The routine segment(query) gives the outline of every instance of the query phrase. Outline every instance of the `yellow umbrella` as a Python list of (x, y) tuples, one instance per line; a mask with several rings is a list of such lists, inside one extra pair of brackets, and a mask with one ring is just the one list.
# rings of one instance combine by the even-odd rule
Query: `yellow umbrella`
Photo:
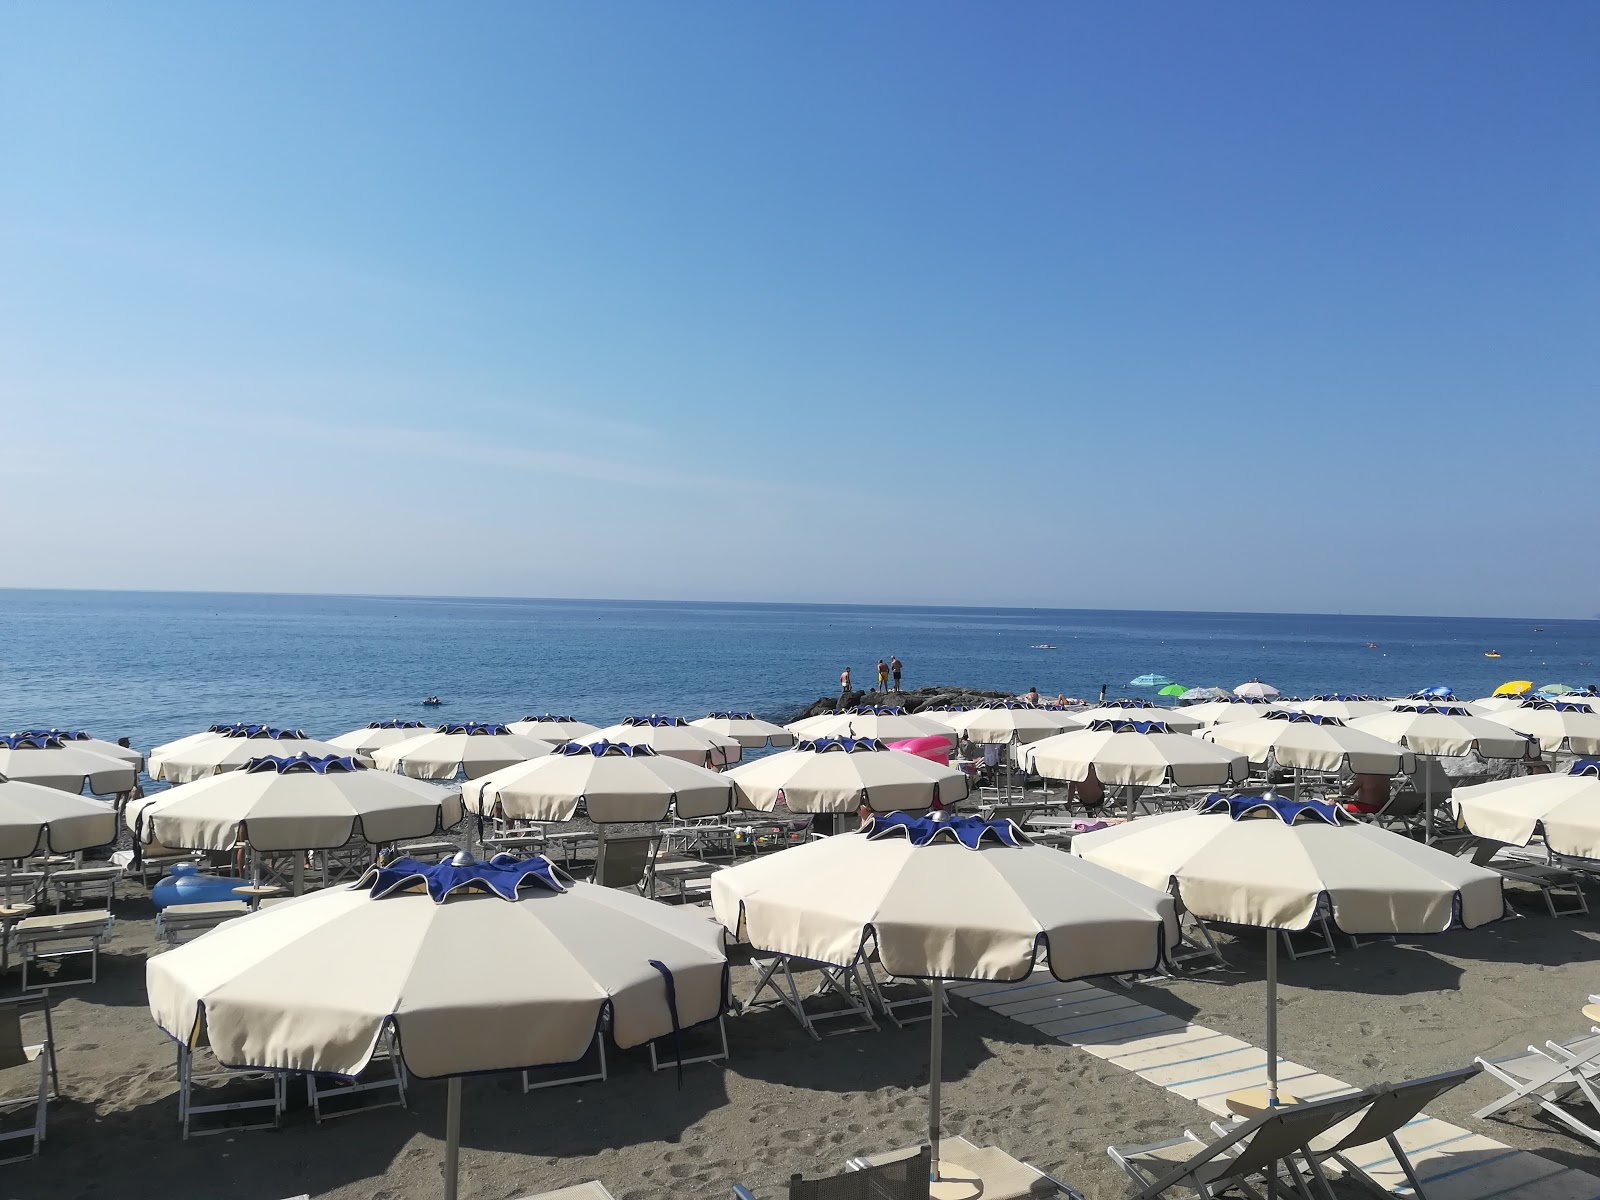
[(1513, 680), (1502, 684), (1494, 690), (1493, 695), (1498, 696), (1514, 696), (1521, 695), (1531, 692), (1534, 688), (1533, 682), (1528, 680)]

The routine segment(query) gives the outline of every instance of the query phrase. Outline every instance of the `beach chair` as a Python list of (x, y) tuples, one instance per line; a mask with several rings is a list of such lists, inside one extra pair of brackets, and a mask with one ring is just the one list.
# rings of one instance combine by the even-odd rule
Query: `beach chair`
[[(255, 1129), (278, 1128), (286, 1106), (287, 1074), (280, 1072), (229, 1068), (216, 1060), (202, 1031), (194, 1046), (179, 1045), (177, 1051), (177, 1070), (179, 1081), (179, 1119), (183, 1139)], [(203, 1103), (195, 1103), (196, 1085), (219, 1088), (261, 1082), (270, 1083), (269, 1095), (253, 1094), (247, 1098)], [(220, 1123), (212, 1128), (198, 1128), (194, 1118), (226, 1113), (250, 1112), (262, 1109), (270, 1110), (272, 1118), (244, 1124)]]
[(517, 1198), (517, 1200), (614, 1200), (613, 1196), (601, 1182), (592, 1180), (581, 1184)]
[[(394, 1038), (392, 1027), (386, 1026), (367, 1066), (357, 1078), (311, 1073), (306, 1074), (307, 1098), (317, 1122), (368, 1110), (395, 1106), (404, 1107), (406, 1102), (406, 1072)], [(343, 1103), (353, 1097), (393, 1091), (394, 1097), (379, 1102)], [(334, 1107), (324, 1110), (331, 1101)]]
[(35, 904), (43, 897), (47, 881), (47, 874), (42, 870), (8, 869), (0, 873), (0, 904)]
[(1589, 911), (1579, 876), (1563, 867), (1542, 864), (1506, 854), (1509, 848), (1501, 842), (1473, 837), (1454, 843), (1453, 853), (1459, 857), (1469, 859), (1473, 864), (1499, 873), (1504, 881), (1531, 887), (1539, 892), (1550, 916), (1587, 915)]
[(200, 936), (228, 920), (247, 915), (251, 909), (244, 900), (227, 901), (169, 905), (158, 912), (155, 931), (158, 939), (170, 946), (176, 946)]
[(44, 986), (57, 987), (96, 983), (98, 976), (98, 955), (102, 942), (111, 937), (113, 918), (108, 910), (91, 910), (82, 912), (29, 917), (16, 924), (13, 936), (22, 964), (21, 991), (28, 992), (30, 967), (36, 972), (47, 962), (59, 965), (67, 959), (84, 955), (89, 955), (89, 976), (81, 979), (63, 979), (58, 975), (52, 975)]
[(598, 845), (593, 882), (602, 887), (634, 890), (646, 895), (652, 891), (655, 862), (661, 842), (661, 833), (627, 836), (606, 836), (601, 838)]
[(116, 896), (116, 885), (123, 873), (120, 867), (109, 866), (81, 867), (52, 871), (48, 876), (46, 884), (47, 895), (53, 899), (57, 913), (66, 905), (81, 905), (97, 901), (96, 907), (108, 910)]
[[(44, 1010), (45, 1027), (43, 1040), (29, 1045), (22, 1031), (23, 1006), (39, 1002), (32, 997), (15, 997), (0, 1002), (0, 1080), (7, 1072), (29, 1080), (27, 1092), (11, 1093), (9, 1080), (5, 1085), (8, 1094), (0, 1098), (0, 1112), (7, 1116), (28, 1111), (32, 1122), (21, 1128), (0, 1130), (0, 1143), (27, 1140), (29, 1152), (0, 1158), (0, 1163), (18, 1162), (37, 1156), (40, 1144), (45, 1140), (49, 1100), (56, 1094), (54, 1047), (47, 997)], [(37, 1084), (31, 1081), (36, 1070)]]
[[(880, 979), (881, 962), (875, 949), (861, 964), (861, 972), (867, 992), (878, 1011), (898, 1028), (928, 1020), (932, 1017), (932, 989), (928, 981), (912, 979), (897, 979), (884, 973)], [(952, 1018), (957, 1016), (946, 991), (943, 1006), (946, 1015)], [(901, 989), (891, 995), (889, 988)]]
[(1600, 1027), (1595, 1027), (1589, 1036), (1565, 1043), (1547, 1042), (1544, 1050), (1531, 1045), (1525, 1054), (1494, 1060), (1479, 1057), (1474, 1060), (1485, 1072), (1509, 1086), (1511, 1091), (1472, 1114), (1481, 1120), (1525, 1101), (1533, 1101), (1546, 1113), (1588, 1140), (1600, 1145), (1600, 1128), (1587, 1123), (1580, 1113), (1584, 1108), (1600, 1121)]
[[(530, 1091), (578, 1083), (596, 1081), (603, 1082), (608, 1079), (608, 1065), (605, 1046), (605, 1034), (603, 1029), (598, 1029), (591, 1044), (597, 1063), (597, 1069), (583, 1073), (553, 1077), (550, 1068), (524, 1069), (521, 1073), (522, 1088), (524, 1095)], [(590, 1056), (588, 1051), (578, 1063), (589, 1061)], [(578, 1066), (574, 1063), (567, 1066)]]
[[(821, 1040), (820, 1024), (841, 1021), (850, 1023), (827, 1027), (826, 1032), (831, 1035), (881, 1028), (872, 1014), (871, 994), (859, 963), (842, 968), (781, 955), (751, 955), (751, 965), (761, 969), (756, 985), (738, 1010), (742, 1014), (763, 1006), (762, 995), (769, 990), (777, 1003), (790, 1012), (813, 1039)], [(808, 996), (803, 996), (792, 970), (796, 962), (803, 968), (815, 968), (819, 975), (818, 985)], [(825, 1009), (807, 1005), (807, 1001), (831, 996), (841, 1002), (839, 1007)]]
[[(912, 1155), (876, 1164), (867, 1164), (847, 1169), (843, 1175), (809, 1180), (798, 1174), (791, 1175), (787, 1192), (788, 1200), (928, 1200), (930, 1189), (931, 1152), (929, 1146), (923, 1146)], [(736, 1200), (756, 1200), (755, 1195), (742, 1185), (734, 1184), (731, 1191)]]
[(371, 845), (359, 839), (354, 839), (343, 847), (319, 851), (313, 855), (313, 861), (317, 864), (322, 886), (331, 886), (343, 882), (352, 882), (360, 878), (374, 863), (374, 851)]
[[(941, 1138), (939, 1154), (940, 1185), (953, 1186), (958, 1193), (979, 1195), (985, 1200), (1027, 1200), (1046, 1197), (1066, 1197), (1083, 1200), (1079, 1193), (1030, 1164), (1015, 1158), (998, 1147), (976, 1145), (960, 1135)], [(898, 1163), (916, 1164), (921, 1175), (913, 1175), (909, 1182), (914, 1194), (919, 1197), (935, 1193), (927, 1178), (931, 1175), (931, 1152), (928, 1146), (848, 1159), (846, 1166), (848, 1172), (876, 1171)], [(875, 1198), (879, 1192), (869, 1191), (863, 1194)], [(864, 1193), (843, 1192), (847, 1197)]]
[(1300, 1164), (1312, 1162), (1311, 1143), (1368, 1105), (1375, 1099), (1372, 1091), (1362, 1090), (1319, 1101), (1281, 1105), (1224, 1131), (1209, 1142), (1186, 1129), (1182, 1137), (1140, 1146), (1108, 1147), (1108, 1154), (1135, 1183), (1135, 1200), (1152, 1200), (1175, 1188), (1188, 1190), (1207, 1200), (1235, 1187), (1253, 1197), (1260, 1197), (1254, 1182), (1261, 1181), (1270, 1195), (1282, 1192), (1278, 1177), (1284, 1173), (1297, 1190), (1309, 1197), (1309, 1188)]

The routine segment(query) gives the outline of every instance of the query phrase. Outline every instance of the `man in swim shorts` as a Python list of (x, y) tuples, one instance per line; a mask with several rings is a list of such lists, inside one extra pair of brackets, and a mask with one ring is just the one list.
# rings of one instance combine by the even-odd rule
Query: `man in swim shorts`
[(886, 662), (880, 658), (877, 663), (877, 688), (880, 693), (886, 692), (888, 683), (889, 670)]
[(890, 670), (892, 675), (893, 683), (893, 689), (895, 693), (901, 693), (902, 665), (899, 659), (892, 654), (889, 661)]

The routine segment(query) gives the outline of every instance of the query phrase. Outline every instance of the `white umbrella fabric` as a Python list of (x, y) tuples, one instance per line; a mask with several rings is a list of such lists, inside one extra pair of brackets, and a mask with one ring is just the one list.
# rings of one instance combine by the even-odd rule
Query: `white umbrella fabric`
[(929, 715), (912, 714), (897, 706), (859, 706), (836, 713), (823, 714), (791, 723), (787, 728), (802, 738), (863, 738), (892, 741), (931, 736), (943, 737), (955, 745), (956, 739), (949, 725)]
[(1293, 708), (1298, 711), (1325, 716), (1331, 716), (1347, 722), (1359, 717), (1392, 711), (1395, 701), (1387, 698), (1369, 695), (1329, 694), (1316, 696), (1307, 700), (1296, 702)]
[(1046, 778), (1084, 782), (1092, 769), (1101, 783), (1120, 786), (1218, 786), (1229, 783), (1243, 783), (1249, 771), (1245, 756), (1186, 734), (1177, 734), (1159, 721), (1106, 720), (1094, 722), (1088, 729), (1061, 734), (1020, 748), (1023, 764)]
[(1547, 848), (1555, 854), (1600, 859), (1600, 762), (1580, 762), (1568, 773), (1516, 777), (1460, 788), (1453, 793), (1451, 803), (1459, 819), (1472, 834), (1495, 841), (1524, 847), (1541, 831)]
[(579, 720), (571, 715), (547, 714), (527, 715), (516, 721), (509, 722), (508, 726), (513, 732), (555, 744), (571, 740), (588, 740), (598, 733), (598, 727)]
[(462, 854), (453, 862), (428, 866), (406, 859), (370, 872), (359, 884), (316, 892), (242, 917), (146, 963), (150, 1010), (158, 1026), (180, 1044), (193, 1045), (203, 1036), (227, 1066), (355, 1076), (367, 1065), (385, 1028), (392, 1029), (407, 1070), (422, 1078), (448, 1078), (444, 1195), (457, 1197), (461, 1075), (571, 1062), (582, 1056), (609, 1013), (612, 1039), (621, 1047), (635, 1046), (720, 1016), (725, 1009), (726, 971), (721, 929), (697, 916), (626, 893), (571, 881), (543, 858), (475, 863)]
[(1183, 708), (1183, 713), (1196, 723), (1197, 727), (1213, 727), (1217, 725), (1258, 720), (1274, 712), (1292, 711), (1291, 707), (1266, 701), (1231, 698), (1201, 703)]
[(946, 711), (933, 716), (969, 742), (990, 745), (1017, 745), (1030, 743), (1069, 730), (1085, 727), (1086, 722), (1076, 715), (1024, 703), (1006, 702), (1001, 704), (959, 711)]
[(436, 723), (408, 720), (388, 720), (375, 722), (328, 739), (329, 744), (339, 748), (340, 752), (360, 755), (370, 758), (377, 750), (436, 729)]
[(621, 722), (586, 736), (584, 741), (604, 741), (649, 746), (658, 753), (700, 766), (724, 766), (740, 761), (741, 747), (738, 741), (709, 729), (694, 726), (683, 717), (652, 715), (629, 716)]
[(179, 784), (238, 769), (253, 759), (268, 755), (288, 757), (304, 753), (315, 757), (344, 755), (351, 752), (330, 743), (308, 738), (303, 731), (253, 724), (213, 725), (207, 732), (188, 737), (151, 751), (148, 770), (151, 777)]
[(1161, 722), (1171, 733), (1186, 734), (1195, 732), (1202, 728), (1203, 723), (1196, 715), (1193, 707), (1181, 708), (1158, 706), (1142, 701), (1130, 701), (1124, 700), (1090, 708), (1076, 714), (1075, 718), (1078, 728), (1088, 728), (1099, 720)]
[(968, 777), (958, 769), (889, 747), (880, 740), (864, 738), (802, 739), (794, 748), (730, 770), (724, 777), (733, 784), (740, 808), (771, 812), (780, 805), (799, 813), (851, 813), (865, 803), (875, 812), (928, 809), (936, 803), (949, 808), (968, 797)]
[(1267, 930), (1267, 1051), (1269, 1104), (1277, 1105), (1276, 955), (1278, 930), (1306, 930), (1324, 907), (1336, 927), (1347, 934), (1422, 934), (1483, 925), (1506, 915), (1500, 875), (1349, 816), (1335, 805), (1291, 801), (1268, 794), (1263, 797), (1213, 797), (1191, 811), (1159, 815), (1075, 837), (1071, 853), (1152, 887), (1173, 891), (1182, 906), (1199, 919), (1261, 928)]
[(1465, 703), (1465, 707), (1473, 714), (1486, 716), (1493, 713), (1520, 707), (1527, 697), (1520, 695), (1506, 695), (1481, 697)]
[(357, 836), (374, 845), (433, 835), (458, 824), (464, 815), (459, 791), (364, 767), (352, 756), (264, 756), (253, 760), (241, 769), (183, 784), (131, 803), (123, 819), (138, 841), (172, 848), (224, 851), (243, 841), (256, 851), (305, 851), (338, 848)]
[(646, 746), (597, 741), (590, 743), (569, 742), (558, 746), (552, 754), (508, 767), (465, 784), (465, 802), (480, 819), (495, 816), (516, 820), (567, 821), (576, 817), (581, 802), (590, 821), (596, 824), (660, 822), (672, 812), (683, 818), (710, 817), (732, 810), (734, 789), (729, 776), (659, 753)]
[(712, 908), (718, 922), (756, 949), (847, 967), (874, 950), (890, 975), (928, 980), (931, 986), (929, 1130), (935, 1180), (939, 1179), (942, 1028), (945, 980), (1021, 980), (1033, 972), (1042, 950), (1052, 976), (1064, 980), (1152, 969), (1177, 938), (1176, 910), (1170, 897), (1050, 849), (1031, 845), (1012, 823), (970, 818), (941, 822), (895, 814), (873, 818), (859, 831), (816, 841), (724, 870), (712, 876)]
[(28, 736), (56, 737), (72, 748), (86, 751), (131, 764), (138, 770), (142, 770), (145, 756), (138, 750), (94, 737), (86, 732), (51, 728), (17, 731)]
[(77, 744), (52, 735), (24, 732), (0, 736), (0, 780), (27, 782), (71, 793), (80, 793), (86, 788), (97, 795), (111, 795), (131, 791), (137, 778), (137, 765), (80, 748)]
[(792, 747), (797, 739), (794, 733), (780, 725), (755, 717), (752, 713), (737, 711), (715, 711), (702, 718), (691, 721), (692, 726), (708, 730), (721, 736), (732, 739), (744, 748), (752, 749), (770, 746), (779, 748)]
[(1403, 747), (1357, 729), (1349, 728), (1336, 717), (1281, 711), (1257, 721), (1243, 721), (1215, 726), (1200, 736), (1214, 744), (1246, 754), (1252, 763), (1275, 763), (1295, 769), (1295, 785), (1297, 794), (1302, 770), (1332, 773), (1346, 768), (1353, 773), (1391, 776), (1416, 770), (1415, 756)]
[(117, 837), (115, 808), (108, 803), (71, 794), (60, 789), (22, 781), (0, 782), (0, 859), (20, 859), (42, 850), (55, 854), (69, 854), (114, 842)]
[(1178, 699), (1191, 704), (1208, 700), (1225, 699), (1230, 693), (1220, 687), (1202, 686), (1187, 689)]
[(1278, 699), (1280, 691), (1271, 685), (1258, 680), (1253, 680), (1233, 688), (1233, 695), (1248, 699)]
[(514, 733), (505, 725), (490, 723), (450, 723), (394, 743), (374, 752), (373, 761), (378, 768), (425, 780), (473, 779), (520, 762), (550, 754), (554, 748), (551, 743)]
[(1483, 718), (1537, 739), (1544, 753), (1568, 752), (1577, 755), (1600, 754), (1600, 715), (1586, 704), (1561, 701), (1526, 701), (1517, 707), (1488, 714)]

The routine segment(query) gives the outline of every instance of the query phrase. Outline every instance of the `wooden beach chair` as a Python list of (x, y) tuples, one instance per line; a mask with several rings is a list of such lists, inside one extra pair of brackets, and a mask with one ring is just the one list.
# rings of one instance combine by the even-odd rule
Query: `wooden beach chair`
[(1279, 1175), (1286, 1175), (1296, 1191), (1310, 1195), (1302, 1165), (1313, 1171), (1311, 1143), (1373, 1102), (1373, 1092), (1361, 1090), (1319, 1101), (1281, 1105), (1223, 1131), (1210, 1142), (1186, 1130), (1180, 1138), (1138, 1146), (1108, 1147), (1108, 1154), (1128, 1175), (1135, 1185), (1135, 1200), (1152, 1200), (1176, 1188), (1207, 1200), (1235, 1187), (1254, 1197), (1259, 1182), (1268, 1194), (1280, 1194)]

